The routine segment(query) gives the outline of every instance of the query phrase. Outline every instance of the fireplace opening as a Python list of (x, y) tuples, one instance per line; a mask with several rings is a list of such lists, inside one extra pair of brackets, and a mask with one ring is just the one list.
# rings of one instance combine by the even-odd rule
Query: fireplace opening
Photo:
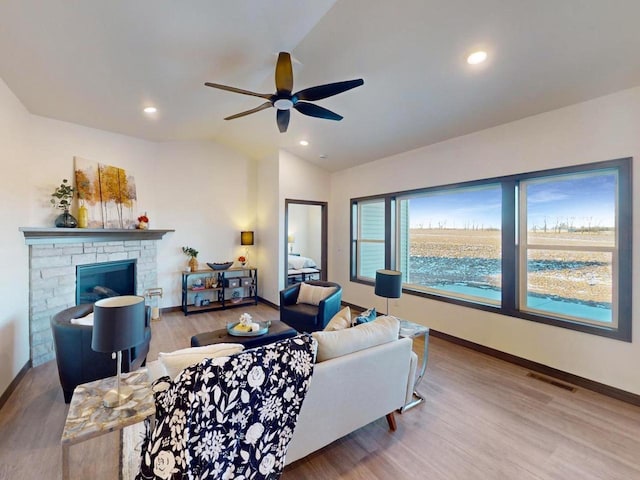
[(76, 266), (76, 305), (84, 303), (92, 303), (103, 298), (122, 295), (135, 295), (136, 285), (136, 260), (124, 260), (122, 261), (106, 262), (94, 264), (80, 265)]

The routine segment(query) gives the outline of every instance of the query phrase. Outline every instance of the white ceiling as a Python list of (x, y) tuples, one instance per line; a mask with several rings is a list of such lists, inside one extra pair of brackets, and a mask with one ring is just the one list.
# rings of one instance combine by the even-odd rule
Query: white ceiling
[[(640, 29), (640, 0), (243, 0), (228, 1), (214, 0), (1, 0), (0, 5), (0, 76), (31, 113), (155, 141), (210, 139), (232, 147), (258, 159), (280, 147), (334, 171), (624, 89), (640, 85)], [(261, 105), (262, 99), (204, 87), (206, 80), (270, 94), (275, 91), (273, 75), (277, 51), (291, 51), (294, 58), (294, 91), (315, 85), (362, 77), (365, 85), (317, 103), (344, 116), (341, 122), (310, 118), (293, 111), (288, 133), (278, 133), (274, 108), (228, 122), (223, 117)], [(489, 60), (481, 66), (469, 66), (464, 58), (479, 47), (489, 52)], [(149, 104), (160, 110), (152, 118), (140, 110)], [(307, 148), (297, 145), (303, 137), (311, 142)]]

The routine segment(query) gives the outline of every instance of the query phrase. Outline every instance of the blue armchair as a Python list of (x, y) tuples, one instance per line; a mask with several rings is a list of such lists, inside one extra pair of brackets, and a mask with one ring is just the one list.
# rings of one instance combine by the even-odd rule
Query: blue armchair
[(342, 293), (342, 289), (340, 285), (332, 282), (318, 281), (306, 281), (308, 285), (327, 287), (335, 287), (335, 291), (323, 300), (319, 302), (318, 306), (301, 303), (299, 305), (297, 302), (301, 284), (297, 284), (280, 291), (280, 320), (293, 328), (299, 332), (310, 332), (323, 330), (334, 315), (340, 310)]

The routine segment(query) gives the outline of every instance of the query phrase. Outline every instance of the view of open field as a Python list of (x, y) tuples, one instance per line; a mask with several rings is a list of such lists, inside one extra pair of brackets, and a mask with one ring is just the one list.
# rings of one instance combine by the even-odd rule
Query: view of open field
[[(434, 286), (448, 283), (465, 282), (474, 286), (500, 288), (501, 276), (501, 234), (500, 230), (422, 229), (412, 228), (409, 235), (410, 253), (409, 277), (411, 282)], [(537, 249), (529, 251), (528, 268), (528, 283), (529, 293), (609, 307), (612, 300), (612, 262), (611, 253)], [(614, 244), (613, 232), (608, 230), (593, 232), (531, 232), (529, 241), (538, 245), (569, 245), (593, 247), (610, 246)]]

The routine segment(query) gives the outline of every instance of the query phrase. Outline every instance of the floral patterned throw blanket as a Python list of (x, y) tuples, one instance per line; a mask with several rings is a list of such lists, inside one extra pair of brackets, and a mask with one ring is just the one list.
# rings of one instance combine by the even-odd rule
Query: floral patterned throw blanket
[(313, 372), (314, 342), (310, 335), (301, 335), (266, 346), (244, 351), (232, 356), (209, 359), (187, 368), (173, 381), (165, 376), (154, 383), (156, 394), (156, 419), (154, 428), (148, 434), (142, 449), (142, 461), (137, 480), (159, 479), (274, 480), (280, 478), (284, 465), (286, 452)]

